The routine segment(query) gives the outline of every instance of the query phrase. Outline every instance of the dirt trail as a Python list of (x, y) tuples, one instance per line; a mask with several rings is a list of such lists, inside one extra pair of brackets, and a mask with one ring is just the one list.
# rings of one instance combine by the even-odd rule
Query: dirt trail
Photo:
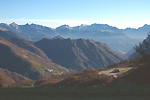
[[(119, 75), (123, 73), (125, 73), (126, 69), (124, 68), (114, 68), (104, 71), (100, 71), (99, 74), (112, 75), (117, 78), (118, 76)], [(116, 71), (115, 73), (114, 69), (115, 71), (116, 69), (120, 70), (118, 72)]]

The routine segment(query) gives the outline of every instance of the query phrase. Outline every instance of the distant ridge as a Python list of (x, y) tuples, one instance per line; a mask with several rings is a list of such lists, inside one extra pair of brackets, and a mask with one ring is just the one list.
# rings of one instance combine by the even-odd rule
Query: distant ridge
[(17, 46), (30, 51), (42, 57), (43, 57), (47, 58), (45, 54), (43, 54), (45, 53), (41, 51), (41, 50), (34, 46), (32, 41), (29, 41), (25, 39), (20, 36), (19, 36), (15, 33), (8, 30), (4, 28), (0, 28), (0, 37), (1, 37), (14, 44), (17, 45)]
[(59, 35), (56, 36), (51, 39), (55, 39), (53, 40), (58, 39), (63, 40), (64, 38)]
[[(35, 24), (31, 24), (19, 25), (14, 22), (10, 24), (1, 23), (0, 26), (0, 27), (5, 28), (13, 32), (14, 32), (28, 40), (33, 41), (38, 41), (44, 38), (51, 38), (56, 36), (59, 35), (65, 38), (77, 39), (80, 38), (90, 39), (101, 42), (101, 43), (105, 43), (113, 50), (120, 53), (124, 54), (130, 50), (137, 42), (141, 41), (141, 39), (134, 38), (136, 35), (137, 38), (137, 34), (147, 34), (148, 31), (150, 31), (148, 27), (150, 26), (148, 25), (146, 25), (138, 29), (136, 29), (128, 28), (124, 30), (122, 29), (118, 29), (117, 27), (113, 27), (109, 25), (105, 24), (96, 24), (96, 23), (89, 25), (82, 25), (73, 27), (69, 27), (71, 26), (65, 24), (60, 26), (55, 29), (48, 27), (40, 25)], [(140, 38), (142, 37), (142, 38), (146, 36), (144, 35), (140, 35)], [(134, 39), (132, 39), (133, 37)]]

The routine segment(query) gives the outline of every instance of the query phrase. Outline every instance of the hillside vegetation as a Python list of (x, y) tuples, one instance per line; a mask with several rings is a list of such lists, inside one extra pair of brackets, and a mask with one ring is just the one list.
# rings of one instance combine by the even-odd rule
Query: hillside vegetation
[[(60, 66), (56, 64), (52, 63), (50, 59), (42, 57), (31, 52), (25, 49), (20, 48), (17, 46), (0, 37), (0, 51), (1, 49), (0, 56), (0, 67), (3, 68), (8, 69), (10, 71), (15, 72), (22, 75), (34, 80), (37, 80), (41, 78), (42, 78), (53, 75), (47, 70), (49, 69), (53, 69), (53, 73), (59, 73), (63, 71), (63, 72), (67, 72), (68, 71), (67, 69)], [(9, 60), (9, 64), (8, 62)]]
[[(31, 85), (32, 82), (33, 84), (33, 81), (29, 79), (24, 76), (23, 76), (20, 74), (18, 74), (14, 72), (10, 72), (9, 70), (0, 68), (0, 84), (1, 86), (0, 87), (6, 87), (4, 88), (9, 87), (19, 87), (17, 86), (21, 87), (25, 85)], [(25, 82), (21, 84), (20, 83), (20, 82), (24, 82), (23, 81)], [(18, 84), (20, 84), (20, 85), (21, 86), (17, 85)]]
[(99, 71), (89, 68), (82, 71), (83, 72), (78, 72), (73, 74), (69, 74), (63, 75), (56, 77), (52, 77), (45, 79), (40, 80), (35, 83), (36, 86), (39, 87), (62, 87), (60, 88), (65, 87), (84, 87), (99, 86), (104, 85), (113, 84), (117, 82), (117, 78), (116, 80), (113, 76), (109, 76), (102, 74), (103, 75), (98, 74)]

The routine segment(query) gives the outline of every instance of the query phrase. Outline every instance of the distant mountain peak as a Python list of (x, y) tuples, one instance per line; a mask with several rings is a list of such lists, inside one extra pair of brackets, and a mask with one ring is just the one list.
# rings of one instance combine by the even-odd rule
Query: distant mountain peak
[(16, 28), (17, 30), (18, 28), (18, 24), (17, 24), (14, 22), (13, 22), (9, 25)]
[(31, 25), (27, 23), (26, 23), (25, 25)]
[(81, 24), (81, 27), (88, 26), (85, 24)]
[(60, 26), (63, 27), (69, 28), (71, 26), (65, 24), (65, 25)]
[(143, 25), (146, 26), (148, 26), (148, 24)]
[(59, 35), (58, 35), (53, 38), (51, 39), (56, 39), (63, 40), (64, 38)]
[(31, 25), (36, 25), (38, 24), (31, 23)]
[(70, 26), (65, 24), (66, 25), (62, 25), (56, 28), (66, 28), (71, 29), (71, 27)]
[(10, 23), (10, 25), (19, 25), (14, 22), (11, 22), (13, 23)]
[(150, 25), (146, 24), (142, 27), (137, 28), (140, 29), (141, 29), (145, 31), (149, 32), (150, 26)]
[(101, 25), (103, 24), (94, 23), (92, 24), (90, 25)]

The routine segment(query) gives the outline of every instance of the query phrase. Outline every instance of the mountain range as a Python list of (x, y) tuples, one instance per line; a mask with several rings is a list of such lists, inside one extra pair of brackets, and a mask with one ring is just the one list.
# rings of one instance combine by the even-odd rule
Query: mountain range
[[(113, 50), (119, 53), (125, 54), (126, 53), (136, 44), (142, 40), (143, 40), (144, 36), (145, 38), (148, 31), (149, 32), (150, 31), (148, 27), (150, 27), (149, 25), (145, 25), (142, 27), (138, 29), (126, 28), (128, 29), (119, 29), (115, 27), (110, 26), (106, 24), (99, 24), (83, 25), (79, 26), (71, 27), (68, 25), (63, 25), (56, 28), (52, 28), (40, 25), (35, 24), (31, 24), (19, 25), (13, 22), (14, 23), (8, 24), (2, 23), (1, 22), (0, 27), (5, 28), (13, 32), (17, 33), (17, 35), (21, 36), (28, 40), (33, 41), (38, 41), (44, 38), (52, 38), (55, 36), (59, 35), (65, 38), (77, 39), (79, 38), (90, 39), (101, 42), (101, 43), (105, 43)], [(141, 37), (140, 35), (140, 39), (134, 38), (134, 37), (140, 34), (143, 36)]]
[(49, 37), (53, 36), (51, 37), (55, 36), (55, 34), (54, 29), (47, 27), (39, 25), (34, 24), (28, 25), (30, 24), (20, 25), (19, 25), (13, 22), (14, 23), (8, 24), (10, 25), (3, 23), (1, 23), (0, 26), (1, 28), (5, 28), (13, 32), (14, 32), (28, 40), (36, 41), (41, 39), (45, 37), (51, 38)]
[[(113, 51), (114, 50), (118, 52), (124, 53), (133, 48), (137, 41), (130, 37), (136, 36), (136, 32), (141, 35), (146, 34), (149, 30), (149, 25), (145, 25), (137, 29), (128, 28), (124, 30), (104, 24), (80, 25), (82, 26), (71, 27), (68, 25), (63, 25), (55, 29), (47, 27), (40, 25), (33, 24), (19, 25), (15, 23), (8, 24), (2, 23), (0, 25), (0, 51), (1, 49), (0, 56), (0, 68), (9, 70), (5, 72), (16, 73), (22, 77), (26, 80), (27, 79), (38, 80), (42, 78), (55, 75), (59, 75), (63, 73), (67, 73), (69, 71), (81, 71), (87, 68), (92, 68), (96, 69), (103, 68), (109, 65), (120, 61), (125, 59), (123, 56)], [(3, 71), (2, 76), (11, 77), (14, 84), (16, 75), (14, 78), (11, 73), (9, 76)], [(142, 47), (146, 47), (146, 45), (150, 39), (149, 38), (149, 34), (147, 38), (143, 42)], [(131, 51), (126, 55), (132, 55), (136, 51)], [(130, 32), (134, 32), (131, 35)], [(112, 48), (116, 48), (112, 50)]]
[(0, 51), (1, 49), (0, 56), (0, 67), (7, 70), (24, 76), (30, 79), (35, 80), (54, 75), (58, 75), (70, 71), (82, 71), (83, 69), (90, 68), (99, 69), (97, 68), (102, 68), (115, 62), (119, 62), (125, 58), (110, 49), (107, 45), (102, 43), (87, 39), (69, 39), (71, 38), (66, 39), (61, 37), (62, 36), (57, 36), (51, 39), (47, 39), (45, 38), (41, 40), (36, 42), (27, 40), (22, 37), (18, 34), (9, 30), (4, 28), (0, 28)]
[(105, 44), (98, 42), (93, 41), (88, 39), (69, 39), (71, 38), (65, 39), (59, 36), (58, 36), (51, 39), (47, 39), (45, 38), (39, 41), (35, 42), (34, 41), (34, 45), (42, 50), (53, 62), (72, 70), (79, 71), (80, 71), (87, 68), (92, 68), (96, 69), (103, 68), (106, 66), (116, 62), (118, 62), (124, 59), (124, 57), (120, 56), (120, 55), (113, 51)]
[(147, 36), (148, 33), (149, 35), (150, 29), (150, 25), (145, 24), (145, 25), (136, 29), (134, 28), (127, 28), (123, 30), (124, 33), (129, 35), (131, 37), (135, 39), (139, 42), (143, 41), (143, 38), (144, 40)]

